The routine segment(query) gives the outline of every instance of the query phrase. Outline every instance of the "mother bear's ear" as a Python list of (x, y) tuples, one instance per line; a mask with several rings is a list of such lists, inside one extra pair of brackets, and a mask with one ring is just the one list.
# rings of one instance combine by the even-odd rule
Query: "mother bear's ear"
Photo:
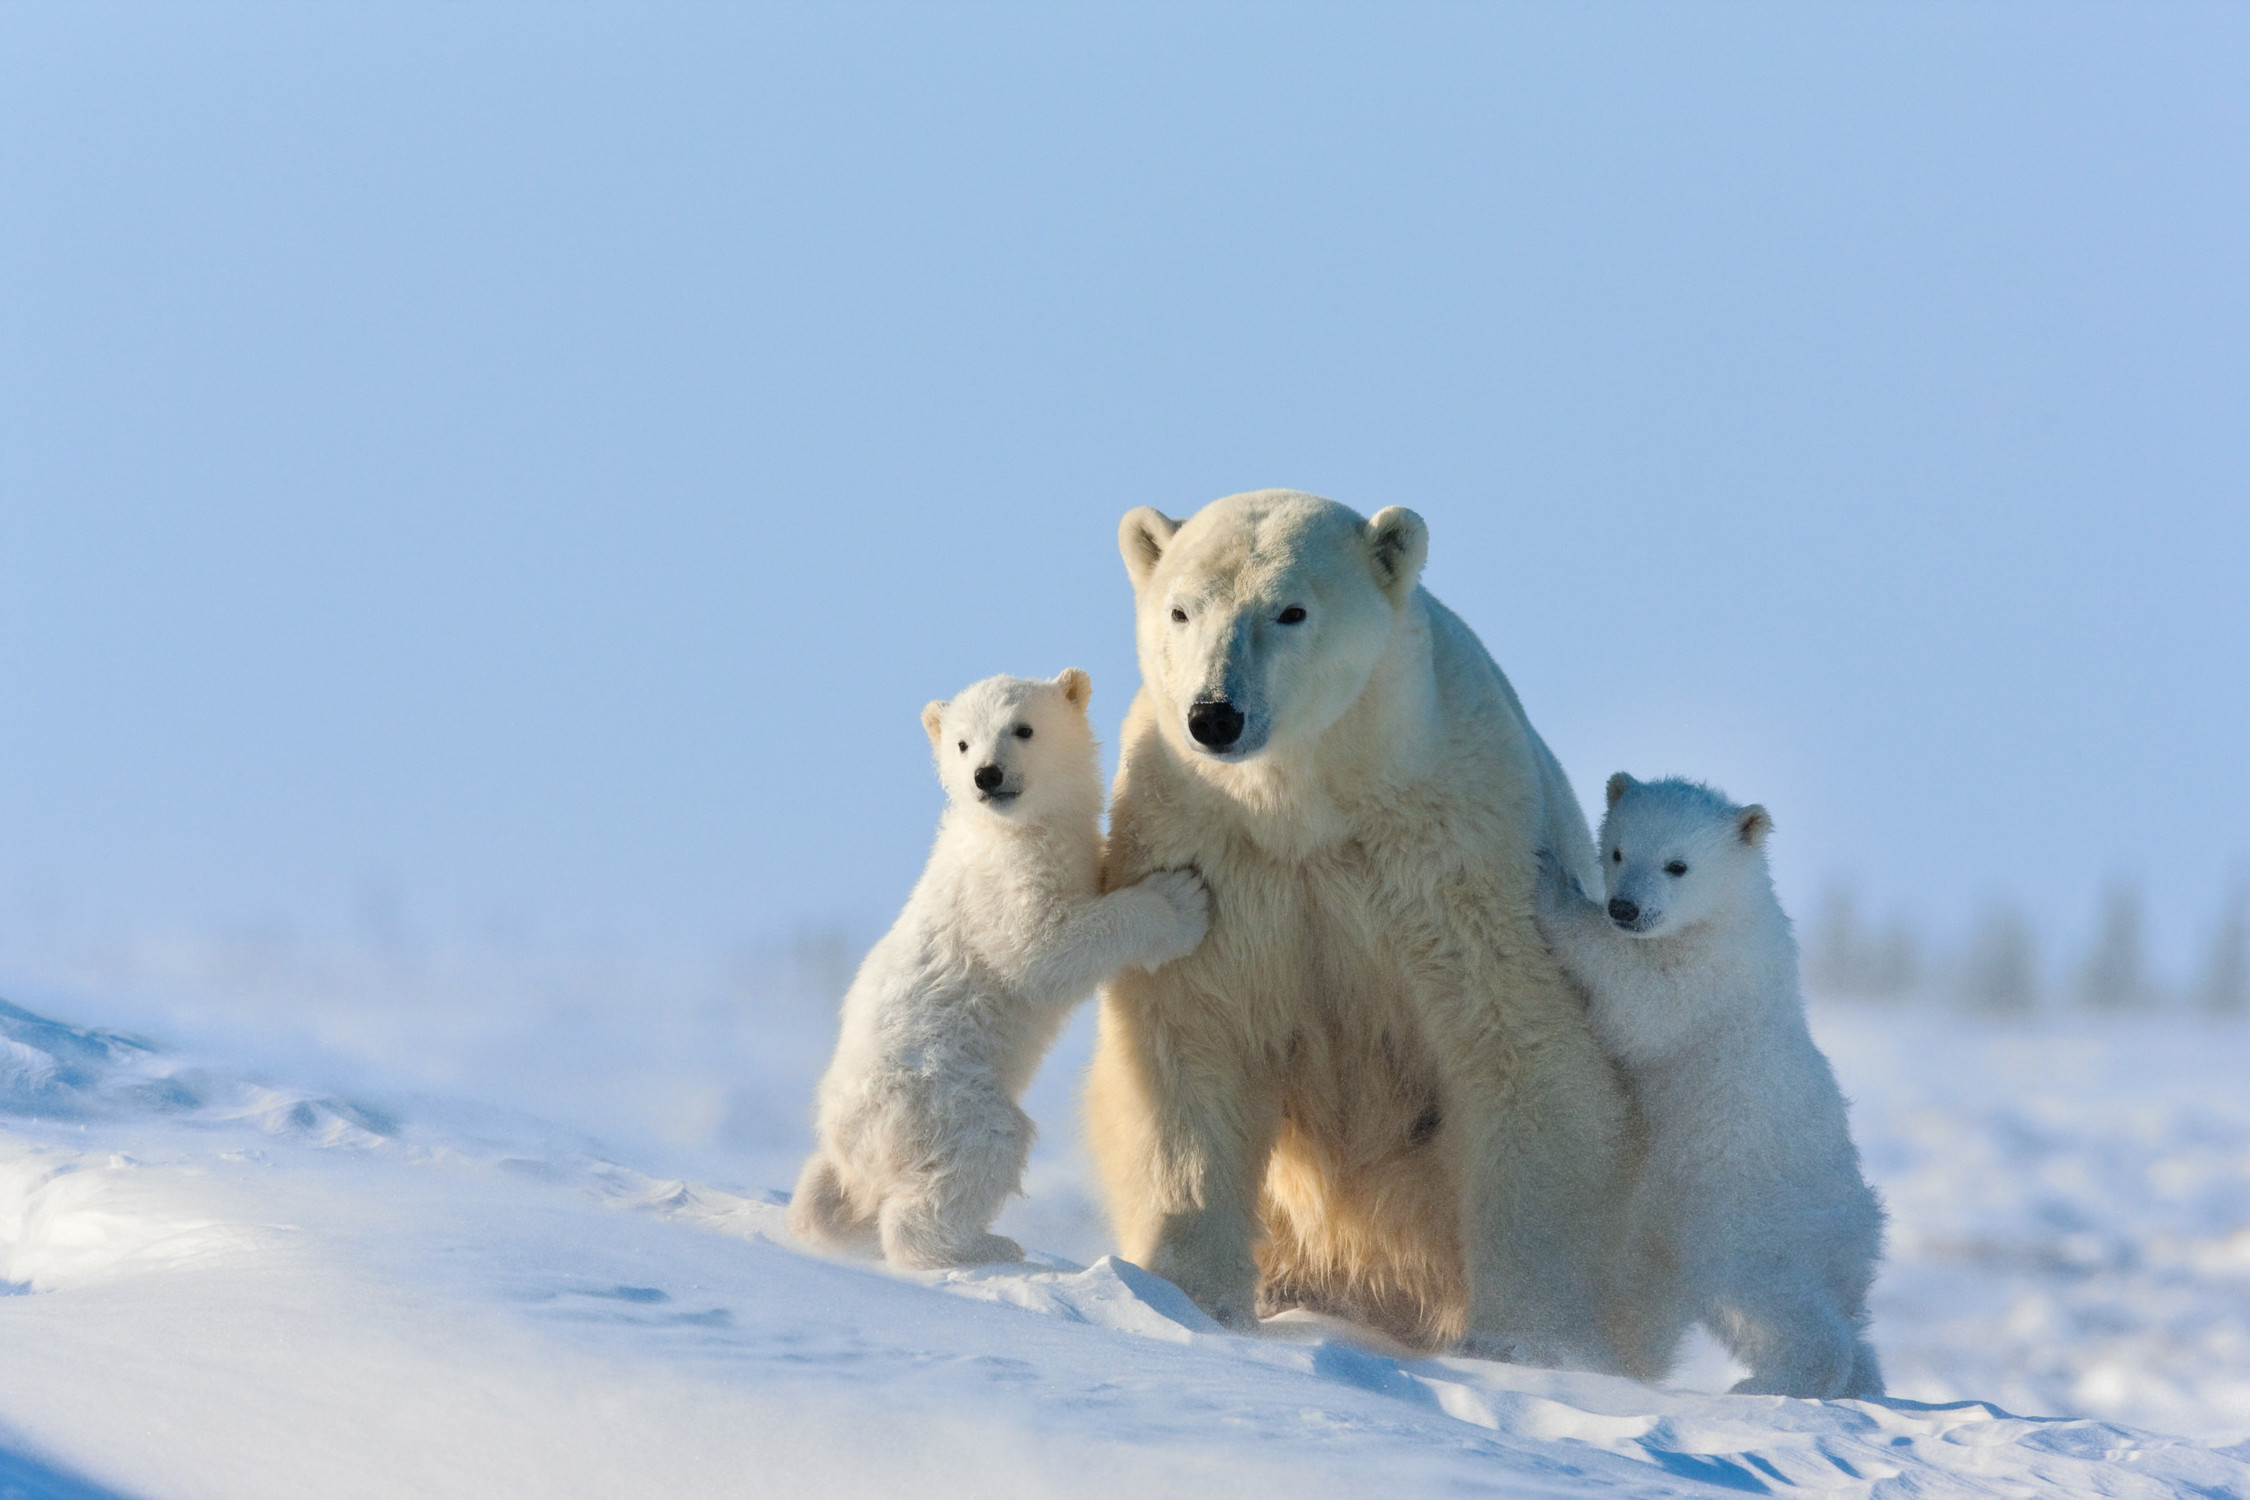
[(1406, 507), (1393, 505), (1380, 510), (1366, 525), (1366, 537), (1376, 580), (1395, 605), (1404, 603), (1415, 587), (1427, 558), (1428, 538), (1426, 525), (1419, 515)]
[(1122, 518), (1119, 530), (1119, 546), (1131, 581), (1136, 591), (1143, 587), (1181, 524), (1151, 507), (1137, 507)]

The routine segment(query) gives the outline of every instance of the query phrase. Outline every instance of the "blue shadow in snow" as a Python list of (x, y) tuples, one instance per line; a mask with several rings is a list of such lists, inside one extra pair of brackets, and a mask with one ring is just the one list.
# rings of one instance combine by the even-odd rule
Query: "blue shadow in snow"
[(0, 1500), (134, 1500), (130, 1496), (55, 1468), (42, 1461), (6, 1447), (0, 1447)]
[(1735, 1490), (1756, 1493), (1772, 1493), (1772, 1489), (1742, 1462), (1749, 1455), (1700, 1455), (1655, 1448), (1644, 1448), (1656, 1466), (1677, 1477)]

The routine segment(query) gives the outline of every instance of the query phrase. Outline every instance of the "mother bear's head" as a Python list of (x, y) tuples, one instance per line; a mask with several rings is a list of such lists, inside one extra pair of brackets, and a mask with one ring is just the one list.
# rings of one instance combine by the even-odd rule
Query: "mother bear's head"
[(1392, 505), (1368, 520), (1336, 502), (1295, 491), (1269, 489), (1216, 500), (1182, 523), (1146, 506), (1129, 512), (1120, 524), (1120, 548), (1136, 593), (1138, 653), (1144, 681), (1166, 738), (1192, 758), (1235, 764), (1317, 739), (1361, 697), (1414, 593), (1427, 553), (1427, 527), (1414, 511)]

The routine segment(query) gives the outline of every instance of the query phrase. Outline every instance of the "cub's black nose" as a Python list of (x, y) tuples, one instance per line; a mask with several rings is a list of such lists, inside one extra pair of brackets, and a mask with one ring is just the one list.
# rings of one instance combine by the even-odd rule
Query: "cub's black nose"
[(980, 767), (975, 771), (973, 779), (975, 785), (980, 791), (989, 793), (999, 788), (1003, 780), (1003, 773), (1000, 767), (988, 764)]
[(1638, 921), (1640, 913), (1636, 903), (1621, 897), (1610, 898), (1607, 904), (1607, 912), (1612, 920), (1621, 925), (1630, 925)]
[(1223, 700), (1196, 702), (1189, 709), (1187, 719), (1189, 733), (1197, 743), (1213, 749), (1223, 749), (1233, 744), (1240, 738), (1245, 722), (1244, 714), (1230, 702)]

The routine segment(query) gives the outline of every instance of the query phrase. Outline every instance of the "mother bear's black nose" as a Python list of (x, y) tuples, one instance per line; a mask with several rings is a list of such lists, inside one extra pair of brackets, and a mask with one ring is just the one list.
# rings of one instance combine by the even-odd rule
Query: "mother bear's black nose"
[(1607, 911), (1612, 920), (1621, 925), (1631, 925), (1638, 920), (1640, 913), (1636, 903), (1622, 897), (1614, 897), (1607, 902)]
[(990, 792), (995, 790), (1001, 785), (1003, 778), (1003, 771), (998, 765), (987, 764), (978, 768), (973, 775), (974, 784), (981, 792)]
[(1197, 743), (1213, 749), (1223, 749), (1233, 744), (1240, 738), (1245, 722), (1243, 713), (1228, 700), (1195, 702), (1188, 711), (1187, 722), (1190, 735)]

